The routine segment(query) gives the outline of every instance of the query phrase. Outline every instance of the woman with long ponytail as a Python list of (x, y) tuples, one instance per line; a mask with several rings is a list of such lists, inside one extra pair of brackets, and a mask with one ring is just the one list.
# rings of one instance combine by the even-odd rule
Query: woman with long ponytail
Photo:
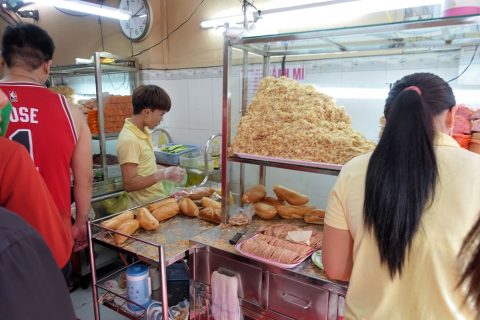
[(350, 281), (346, 301), (346, 319), (474, 319), (475, 309), (465, 301), (465, 288), (458, 285), (462, 275), (456, 260), (464, 240), (480, 213), (480, 156), (460, 148), (449, 135), (453, 126), (456, 102), (451, 88), (443, 79), (431, 73), (417, 73), (406, 76), (394, 84), (385, 103), (384, 113), (386, 124), (378, 145), (373, 152), (356, 157), (344, 166), (329, 197), (324, 231), (323, 260), (327, 276), (335, 280)]
[(465, 286), (468, 294), (467, 301), (475, 305), (476, 305), (477, 311), (480, 311), (480, 217), (465, 239), (460, 254), (460, 262), (465, 265), (463, 269), (463, 273), (460, 281), (459, 286)]

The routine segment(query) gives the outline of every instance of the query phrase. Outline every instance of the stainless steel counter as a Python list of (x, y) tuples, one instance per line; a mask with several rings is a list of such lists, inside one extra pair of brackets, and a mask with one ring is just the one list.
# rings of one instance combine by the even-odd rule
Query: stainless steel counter
[[(335, 282), (327, 278), (324, 272), (314, 265), (309, 258), (293, 269), (284, 269), (243, 256), (228, 241), (238, 232), (243, 231), (243, 227), (217, 226), (194, 237), (191, 242), (190, 253), (190, 267), (192, 272), (193, 284), (191, 302), (191, 319), (198, 320), (211, 319), (212, 292), (211, 276), (214, 270), (237, 277), (238, 284), (241, 289), (238, 294), (243, 313), (246, 319), (298, 320), (309, 319), (336, 320), (343, 315), (344, 298), (347, 288), (345, 284)], [(248, 225), (246, 237), (253, 234), (258, 228), (278, 223), (288, 223), (302, 226), (306, 225), (303, 221), (276, 219), (272, 221), (266, 221), (254, 218), (252, 223)], [(322, 226), (317, 226), (320, 231)]]

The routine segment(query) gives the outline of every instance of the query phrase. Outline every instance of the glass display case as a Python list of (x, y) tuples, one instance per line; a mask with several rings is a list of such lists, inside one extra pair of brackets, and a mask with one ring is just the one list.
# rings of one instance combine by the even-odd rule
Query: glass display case
[[(95, 52), (91, 63), (60, 66), (55, 66), (51, 68), (51, 74), (50, 79), (52, 87), (67, 86), (73, 89), (75, 93), (70, 102), (77, 103), (83, 99), (85, 100), (90, 98), (94, 102), (97, 112), (92, 114), (98, 118), (93, 120), (96, 126), (96, 130), (92, 130), (90, 113), (92, 110), (89, 111), (89, 123), (92, 133), (92, 139), (99, 142), (94, 146), (94, 152), (98, 150), (100, 160), (98, 172), (96, 170), (96, 180), (106, 180), (120, 176), (119, 166), (109, 165), (108, 151), (115, 153), (114, 143), (123, 124), (120, 113), (113, 110), (107, 114), (105, 111), (107, 97), (112, 96), (130, 96), (137, 84), (137, 79), (138, 63), (136, 58), (128, 57), (123, 57), (103, 52)], [(106, 124), (110, 121), (116, 121), (116, 128), (106, 128)], [(109, 104), (114, 108), (119, 107), (119, 102)]]
[[(284, 159), (247, 154), (237, 154), (228, 156), (228, 150), (233, 140), (236, 127), (239, 120), (238, 115), (242, 116), (246, 114), (249, 96), (249, 67), (261, 60), (261, 78), (272, 74), (271, 67), (274, 61), (303, 61), (350, 57), (401, 55), (412, 53), (431, 53), (461, 50), (466, 47), (476, 46), (480, 45), (480, 15), (463, 16), (367, 25), (302, 32), (258, 36), (232, 37), (226, 36), (224, 40), (222, 144), (222, 198), (222, 221), (226, 222), (230, 211), (229, 194), (233, 189), (233, 182), (238, 183), (239, 193), (243, 194), (245, 186), (245, 165), (256, 165), (259, 169), (258, 183), (265, 184), (267, 166), (298, 171), (311, 172), (327, 175), (338, 175), (341, 166)], [(241, 96), (240, 111), (232, 110), (232, 100), (233, 72), (232, 61), (242, 60)], [(241, 52), (241, 58), (234, 56), (237, 52)], [(238, 164), (239, 168), (234, 170), (233, 166)]]

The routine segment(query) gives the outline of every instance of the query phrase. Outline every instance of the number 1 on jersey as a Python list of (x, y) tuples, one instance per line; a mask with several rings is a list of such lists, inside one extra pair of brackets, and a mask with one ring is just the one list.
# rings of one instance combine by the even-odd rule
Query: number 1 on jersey
[(9, 137), (9, 139), (16, 142), (21, 144), (26, 147), (33, 161), (34, 158), (33, 153), (32, 137), (31, 130), (29, 129), (19, 129), (12, 133)]

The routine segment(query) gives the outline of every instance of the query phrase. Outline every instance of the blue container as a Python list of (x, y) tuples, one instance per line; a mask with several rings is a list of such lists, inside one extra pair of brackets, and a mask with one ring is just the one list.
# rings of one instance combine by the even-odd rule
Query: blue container
[[(180, 155), (183, 155), (189, 153), (196, 154), (194, 153), (199, 153), (199, 150), (197, 146), (193, 145), (189, 145), (185, 144), (187, 148), (187, 149), (177, 153), (171, 153), (160, 151), (155, 151), (156, 161), (156, 162), (160, 164), (164, 164), (178, 166), (180, 161)], [(176, 145), (173, 143), (168, 143), (170, 144), (166, 144), (166, 146), (171, 146)]]
[(136, 264), (127, 268), (126, 275), (127, 289), (128, 299), (136, 304), (128, 303), (128, 308), (133, 311), (138, 311), (143, 309), (135, 304), (147, 307), (151, 302), (151, 280), (149, 276), (148, 266), (141, 264)]
[(170, 281), (189, 281), (189, 277), (182, 262), (176, 262), (166, 268), (167, 274), (167, 280)]

